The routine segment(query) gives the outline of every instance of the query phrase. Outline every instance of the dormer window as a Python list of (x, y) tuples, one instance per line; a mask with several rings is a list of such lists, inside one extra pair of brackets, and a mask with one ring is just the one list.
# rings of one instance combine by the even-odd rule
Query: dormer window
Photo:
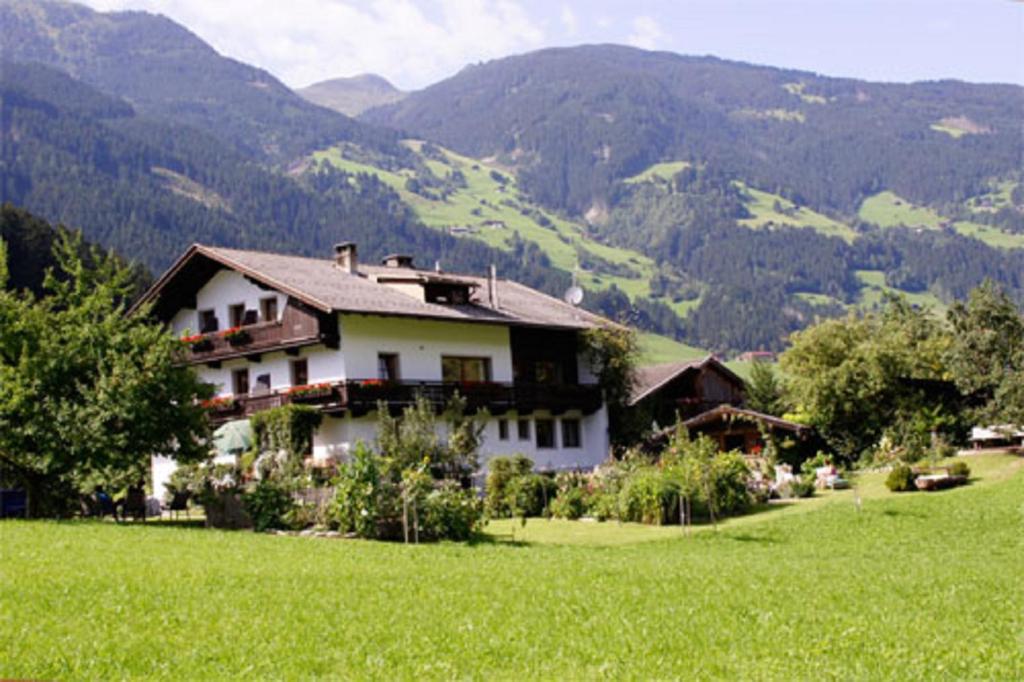
[(469, 304), (470, 296), (469, 286), (463, 284), (441, 283), (429, 283), (424, 286), (426, 302), (455, 305)]

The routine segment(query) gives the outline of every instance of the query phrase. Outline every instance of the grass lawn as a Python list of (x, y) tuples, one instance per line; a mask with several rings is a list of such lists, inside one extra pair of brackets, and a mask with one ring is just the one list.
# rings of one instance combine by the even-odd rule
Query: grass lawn
[(1024, 460), (989, 455), (970, 459), (980, 478), (972, 486), (938, 493), (889, 494), (880, 486), (881, 474), (868, 475), (860, 485), (865, 500), (859, 514), (846, 491), (728, 522), (717, 532), (701, 528), (685, 539), (678, 529), (532, 520), (518, 534), (519, 543), (506, 543), (499, 523), (496, 539), (470, 546), (446, 544), (417, 546), (270, 536), (164, 526), (8, 521), (0, 524), (0, 676), (20, 678), (94, 678), (135, 677), (177, 679), (338, 677), (347, 678), (628, 678), (889, 679), (893, 678), (1020, 679), (1024, 674), (1024, 554), (1021, 539)]

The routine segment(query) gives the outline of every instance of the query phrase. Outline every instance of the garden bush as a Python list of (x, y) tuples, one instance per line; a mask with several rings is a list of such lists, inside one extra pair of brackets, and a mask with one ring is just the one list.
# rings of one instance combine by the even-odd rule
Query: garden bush
[(506, 506), (513, 516), (525, 518), (545, 515), (549, 503), (556, 495), (557, 491), (555, 483), (550, 476), (534, 473), (513, 477), (508, 483), (506, 490)]
[(964, 460), (956, 460), (949, 465), (949, 474), (956, 476), (963, 476), (969, 479), (971, 471), (969, 466)]
[(381, 516), (381, 495), (380, 458), (362, 443), (358, 443), (353, 451), (351, 461), (340, 466), (338, 474), (334, 481), (335, 489), (335, 498), (329, 509), (329, 519), (332, 526), (345, 533), (352, 533), (361, 538), (376, 538), (379, 534), (378, 522)]
[(902, 463), (894, 464), (886, 479), (885, 484), (890, 491), (899, 492), (911, 491), (916, 489), (914, 483), (916, 476), (910, 466)]
[(584, 516), (589, 512), (590, 500), (590, 495), (588, 479), (585, 475), (574, 472), (567, 472), (556, 475), (555, 482), (557, 490), (556, 495), (549, 505), (549, 511), (552, 516), (572, 520), (576, 520)]
[(629, 477), (619, 494), (620, 520), (659, 525), (675, 520), (680, 488), (658, 469), (654, 467), (648, 467), (634, 471)]
[(484, 518), (483, 504), (473, 490), (462, 489), (455, 481), (442, 481), (424, 498), (424, 507), (419, 516), (421, 524), (421, 536), (430, 539), (446, 539), (460, 541), (469, 540), (479, 530)]
[(286, 519), (293, 511), (295, 504), (289, 492), (279, 485), (270, 481), (261, 481), (251, 489), (242, 494), (242, 502), (246, 512), (252, 520), (253, 528), (257, 533), (272, 529), (286, 529), (291, 527)]
[(485, 484), (485, 505), (487, 513), (494, 518), (506, 518), (512, 516), (513, 512), (509, 504), (508, 488), (512, 480), (518, 477), (532, 474), (534, 462), (525, 456), (520, 454), (509, 457), (494, 457), (488, 463), (488, 473)]

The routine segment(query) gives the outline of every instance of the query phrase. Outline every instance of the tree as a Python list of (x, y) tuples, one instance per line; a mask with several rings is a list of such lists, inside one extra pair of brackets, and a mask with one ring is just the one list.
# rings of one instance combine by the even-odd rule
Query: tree
[(627, 423), (627, 405), (635, 380), (635, 372), (639, 349), (636, 333), (626, 326), (589, 328), (581, 336), (581, 352), (596, 374), (609, 412), (609, 429), (614, 447), (622, 447), (635, 441), (640, 425)]
[[(28, 490), (30, 516), (71, 513), (79, 496), (100, 484), (116, 489), (145, 478), (151, 454), (172, 454), (182, 463), (205, 458), (209, 424), (200, 402), (211, 395), (212, 388), (200, 382), (192, 370), (180, 364), (181, 344), (165, 328), (148, 318), (146, 307), (130, 317), (125, 315), (134, 274), (113, 255), (91, 248), (83, 259), (81, 235), (63, 233), (53, 247), (57, 268), (46, 274), (43, 297), (0, 290), (0, 460), (16, 483)], [(0, 270), (0, 279), (6, 278), (6, 263)]]
[(789, 392), (797, 403), (797, 411), (804, 414), (842, 458), (850, 462), (875, 445), (888, 429), (907, 438), (912, 433), (925, 436), (957, 413), (959, 406), (937, 390), (946, 374), (944, 358), (951, 341), (950, 334), (928, 309), (915, 309), (902, 298), (888, 298), (882, 312), (825, 321), (793, 335), (791, 348), (782, 355), (781, 364), (788, 377)]
[(953, 340), (946, 357), (950, 371), (959, 389), (980, 404), (975, 416), (993, 424), (1024, 423), (1024, 318), (1007, 294), (991, 281), (987, 280), (971, 292), (966, 302), (958, 302), (951, 307), (947, 317), (953, 329)]
[(778, 378), (771, 363), (764, 362), (755, 362), (751, 368), (750, 380), (746, 384), (746, 405), (756, 411), (771, 415), (780, 416), (786, 411), (782, 382)]

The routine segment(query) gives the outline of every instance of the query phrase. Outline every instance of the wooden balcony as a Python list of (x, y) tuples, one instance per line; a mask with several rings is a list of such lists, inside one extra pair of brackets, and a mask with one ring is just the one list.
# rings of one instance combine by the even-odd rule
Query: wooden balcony
[(495, 416), (514, 410), (523, 415), (543, 409), (555, 415), (575, 409), (589, 415), (601, 408), (602, 400), (601, 389), (596, 385), (555, 385), (499, 383), (391, 382), (374, 380), (352, 380), (252, 395), (248, 395), (214, 401), (210, 408), (212, 420), (216, 423), (247, 417), (257, 412), (288, 404), (307, 404), (335, 414), (348, 412), (358, 417), (376, 410), (381, 400), (395, 413), (414, 403), (418, 394), (426, 397), (440, 413), (456, 392), (466, 399), (468, 412), (485, 409)]
[(189, 364), (217, 362), (233, 358), (252, 356), (275, 350), (282, 350), (315, 344), (321, 341), (320, 334), (314, 330), (305, 330), (298, 334), (286, 333), (284, 324), (280, 322), (265, 322), (223, 331), (194, 336), (185, 341), (186, 346), (185, 361)]

